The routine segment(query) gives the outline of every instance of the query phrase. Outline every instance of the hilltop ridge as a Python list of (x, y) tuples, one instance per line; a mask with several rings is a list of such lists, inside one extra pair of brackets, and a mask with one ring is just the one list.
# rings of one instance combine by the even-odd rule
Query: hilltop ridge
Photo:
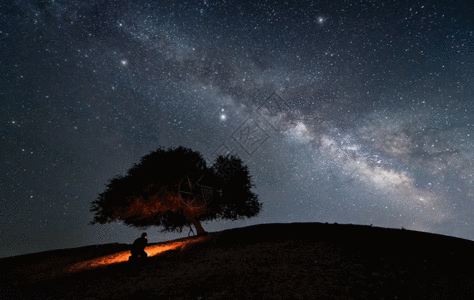
[[(3, 285), (0, 290), (3, 299), (23, 298), (74, 299), (127, 299), (138, 296), (149, 299), (282, 299), (440, 299), (472, 297), (474, 292), (473, 257), (474, 241), (435, 234), (405, 230), (346, 224), (300, 223), (278, 224), (262, 224), (210, 233), (208, 236), (184, 238), (152, 245), (146, 251), (157, 249), (156, 255), (148, 258), (145, 264), (134, 265), (127, 262), (105, 264), (67, 273), (62, 276), (38, 278), (31, 284), (26, 273), (23, 282), (8, 281), (10, 286), (4, 284), (9, 276), (8, 272), (2, 274)], [(111, 249), (126, 246), (122, 244), (108, 244), (100, 255), (117, 256)], [(40, 256), (47, 261), (54, 261), (44, 253)], [(93, 250), (90, 246), (79, 248), (75, 250)], [(35, 263), (44, 266), (44, 260)], [(16, 269), (10, 269), (9, 273), (14, 274)], [(128, 255), (127, 250), (119, 252)]]

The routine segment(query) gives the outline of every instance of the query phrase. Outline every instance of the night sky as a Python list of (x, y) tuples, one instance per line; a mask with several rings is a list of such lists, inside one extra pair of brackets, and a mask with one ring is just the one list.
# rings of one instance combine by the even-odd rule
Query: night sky
[[(474, 5), (472, 1), (340, 1), (175, 1), (51, 0), (47, 1), (1, 1), (0, 8), (0, 257), (112, 242), (131, 243), (142, 231), (118, 223), (91, 226), (91, 203), (105, 190), (107, 182), (116, 175), (124, 174), (143, 156), (160, 147), (188, 147), (200, 152), (209, 163), (219, 154), (237, 154), (249, 168), (262, 208), (260, 216), (240, 221), (216, 221), (202, 224), (208, 232), (263, 223), (311, 222), (348, 223), (417, 230), (474, 239)], [(188, 236), (187, 228), (181, 233), (160, 233), (160, 227), (146, 229), (150, 243)]]

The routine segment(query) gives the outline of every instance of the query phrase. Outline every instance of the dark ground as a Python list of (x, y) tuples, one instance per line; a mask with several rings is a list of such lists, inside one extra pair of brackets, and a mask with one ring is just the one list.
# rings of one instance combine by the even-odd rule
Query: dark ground
[(144, 264), (118, 263), (73, 273), (65, 272), (68, 266), (87, 260), (127, 250), (128, 244), (110, 244), (44, 252), (2, 259), (0, 299), (342, 299), (474, 299), (474, 241), (407, 230), (389, 229), (366, 226), (311, 223), (291, 223), (287, 224), (264, 224), (212, 233), (203, 238), (192, 237), (179, 240), (184, 242), (198, 241), (147, 259)]

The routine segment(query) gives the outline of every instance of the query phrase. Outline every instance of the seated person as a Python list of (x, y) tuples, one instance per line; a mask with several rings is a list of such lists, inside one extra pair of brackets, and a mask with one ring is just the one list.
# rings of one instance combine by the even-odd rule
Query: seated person
[(132, 245), (131, 250), (131, 254), (133, 255), (129, 258), (131, 259), (140, 258), (146, 258), (147, 254), (144, 250), (145, 248), (148, 244), (147, 238), (147, 234), (146, 233), (142, 233), (141, 237), (136, 239)]

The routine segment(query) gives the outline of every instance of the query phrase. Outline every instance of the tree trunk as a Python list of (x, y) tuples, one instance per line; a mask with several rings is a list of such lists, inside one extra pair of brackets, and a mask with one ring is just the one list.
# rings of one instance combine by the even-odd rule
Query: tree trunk
[(191, 212), (189, 208), (184, 210), (184, 214), (188, 221), (192, 224), (193, 224), (196, 230), (197, 236), (207, 235), (207, 233), (203, 228), (201, 225), (200, 221), (196, 218), (196, 216), (192, 210)]
[(197, 232), (197, 234), (198, 236), (207, 235), (207, 233), (203, 228), (201, 225), (201, 224), (199, 220), (193, 219), (192, 222)]

